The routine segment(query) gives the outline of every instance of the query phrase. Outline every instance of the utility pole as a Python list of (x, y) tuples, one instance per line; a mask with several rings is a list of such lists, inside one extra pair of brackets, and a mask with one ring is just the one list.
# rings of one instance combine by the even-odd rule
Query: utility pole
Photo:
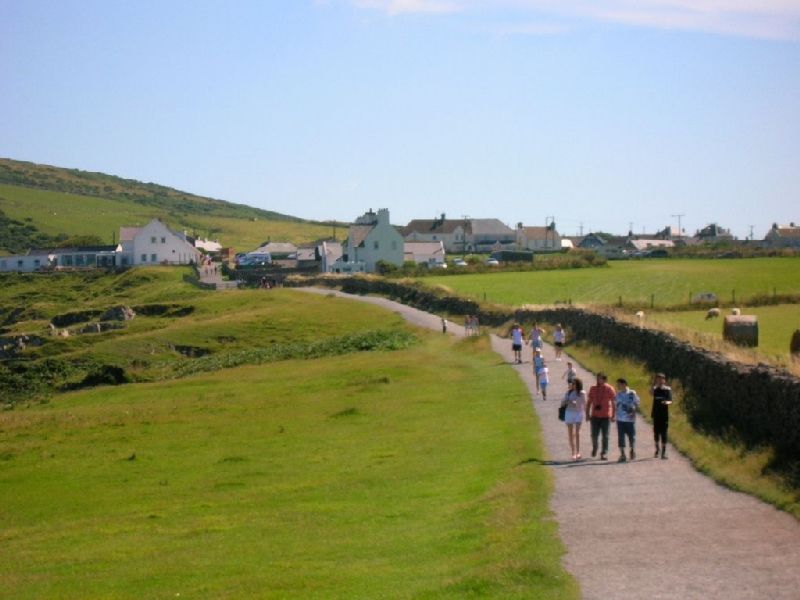
[(749, 225), (750, 230), (750, 234), (749, 239), (752, 241), (754, 239), (753, 228), (754, 230), (754, 225)]
[(471, 218), (466, 214), (462, 214), (461, 216), (464, 222), (464, 227), (462, 235), (462, 258), (465, 258), (466, 254), (466, 236), (468, 219)]
[(670, 216), (675, 219), (677, 216), (678, 222), (678, 237), (682, 237), (682, 232), (681, 219), (686, 215), (684, 214), (674, 214)]
[(552, 233), (551, 238), (551, 242), (550, 246), (552, 250), (555, 248), (555, 216), (547, 216), (545, 224), (545, 248), (547, 248), (548, 237), (548, 233)]
[(633, 235), (633, 222), (629, 222), (629, 235)]
[(584, 226), (582, 222), (581, 221), (579, 228), (580, 235), (582, 238), (583, 234)]

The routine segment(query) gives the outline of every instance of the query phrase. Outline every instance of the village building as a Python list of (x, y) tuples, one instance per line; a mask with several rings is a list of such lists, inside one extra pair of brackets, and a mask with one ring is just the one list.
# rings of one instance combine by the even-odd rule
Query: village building
[(468, 239), (471, 235), (470, 220), (448, 220), (443, 212), (439, 218), (429, 220), (419, 219), (410, 221), (405, 227), (401, 228), (400, 232), (406, 242), (442, 242), (445, 252), (467, 252), (466, 246)]
[(410, 242), (406, 241), (404, 244), (404, 262), (412, 262), (418, 265), (426, 265), (432, 268), (441, 268), (446, 262), (446, 254), (443, 241), (433, 242)]
[(552, 226), (531, 226), (525, 227), (522, 223), (518, 223), (516, 231), (516, 244), (518, 248), (538, 252), (547, 252), (560, 251), (562, 248), (561, 237), (554, 225)]
[(158, 219), (154, 219), (143, 227), (121, 227), (117, 266), (155, 265), (157, 264), (168, 265), (200, 264), (200, 253), (185, 233), (174, 232)]
[(793, 222), (788, 225), (782, 225), (774, 224), (770, 230), (766, 235), (764, 241), (764, 246), (774, 248), (796, 248), (800, 247), (800, 227)]
[(389, 210), (384, 208), (376, 213), (371, 210), (359, 217), (349, 230), (342, 257), (332, 265), (331, 271), (342, 273), (376, 272), (378, 263), (383, 262), (397, 266), (402, 266), (404, 254), (403, 238), (396, 228), (389, 222)]

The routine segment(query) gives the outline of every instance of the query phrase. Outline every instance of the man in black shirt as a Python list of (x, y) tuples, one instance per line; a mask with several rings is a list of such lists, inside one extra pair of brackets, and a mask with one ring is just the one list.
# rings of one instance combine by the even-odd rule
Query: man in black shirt
[(651, 415), (653, 422), (653, 426), (655, 446), (655, 457), (659, 457), (659, 440), (661, 444), (660, 454), (662, 459), (666, 459), (667, 432), (669, 421), (669, 406), (672, 402), (672, 392), (670, 387), (665, 384), (666, 378), (663, 373), (657, 373), (655, 376), (654, 386), (652, 390), (653, 399)]

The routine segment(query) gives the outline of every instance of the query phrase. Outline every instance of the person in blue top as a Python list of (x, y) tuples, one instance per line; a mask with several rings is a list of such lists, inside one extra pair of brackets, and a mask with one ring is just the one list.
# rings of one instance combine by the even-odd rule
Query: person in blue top
[(618, 436), (618, 445), (620, 452), (618, 462), (626, 462), (627, 459), (625, 454), (626, 442), (627, 437), (630, 447), (630, 460), (636, 459), (635, 448), (635, 426), (636, 412), (639, 408), (640, 400), (636, 392), (628, 387), (627, 381), (623, 378), (618, 378), (616, 382), (616, 388), (617, 392), (615, 400), (616, 408), (616, 417)]

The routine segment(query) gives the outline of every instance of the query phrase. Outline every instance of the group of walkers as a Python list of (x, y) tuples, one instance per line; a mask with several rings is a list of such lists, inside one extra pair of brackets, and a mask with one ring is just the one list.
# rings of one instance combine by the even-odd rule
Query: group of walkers
[[(568, 390), (559, 408), (559, 418), (566, 423), (572, 458), (575, 462), (582, 458), (580, 446), (580, 429), (584, 420), (589, 422), (592, 445), (591, 457), (596, 457), (599, 451), (601, 460), (608, 460), (610, 424), (616, 422), (619, 453), (618, 463), (636, 459), (635, 441), (636, 437), (636, 413), (639, 409), (640, 400), (636, 391), (630, 388), (626, 379), (621, 377), (616, 380), (616, 387), (609, 384), (605, 373), (597, 373), (596, 384), (590, 387), (588, 393), (570, 361), (562, 377), (567, 380)], [(663, 373), (656, 373), (651, 392), (653, 400), (651, 415), (653, 422), (655, 458), (667, 459), (666, 449), (669, 418), (669, 406), (672, 402), (672, 393)], [(550, 381), (550, 372), (542, 353), (544, 329), (534, 322), (528, 337), (528, 343), (533, 349), (533, 371), (536, 382), (536, 394), (541, 393), (543, 400), (547, 400), (547, 391)], [(524, 342), (523, 328), (515, 322), (510, 331), (515, 364), (522, 364), (522, 349)], [(553, 333), (556, 360), (560, 362), (567, 334), (559, 323)], [(629, 445), (629, 454), (625, 453)]]
[[(580, 429), (584, 420), (589, 421), (592, 445), (592, 458), (600, 451), (600, 460), (608, 460), (610, 423), (616, 422), (619, 453), (618, 463), (636, 459), (635, 443), (636, 437), (636, 413), (640, 405), (639, 395), (628, 386), (627, 380), (621, 377), (616, 380), (616, 389), (608, 383), (606, 374), (601, 372), (596, 375), (596, 384), (590, 388), (587, 395), (581, 379), (575, 376), (568, 378), (569, 387), (560, 408), (559, 416), (566, 424), (572, 459), (576, 461), (582, 458), (580, 447)], [(652, 415), (656, 458), (667, 459), (666, 449), (669, 418), (669, 406), (672, 402), (672, 393), (663, 373), (656, 373), (651, 392), (653, 398)], [(626, 457), (626, 440), (630, 450)]]
[(466, 336), (475, 335), (479, 335), (480, 331), (479, 326), (479, 320), (477, 315), (466, 315), (464, 319), (464, 332)]

